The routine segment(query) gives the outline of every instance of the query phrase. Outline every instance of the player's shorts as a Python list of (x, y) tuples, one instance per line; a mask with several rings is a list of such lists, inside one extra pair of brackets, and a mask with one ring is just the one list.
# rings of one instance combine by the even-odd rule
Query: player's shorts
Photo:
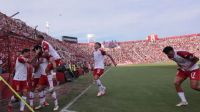
[(38, 85), (44, 86), (48, 86), (49, 85), (47, 75), (41, 75), (41, 77), (40, 77)]
[[(53, 63), (49, 63), (47, 66), (47, 67), (49, 71), (53, 70)], [(56, 66), (60, 66), (61, 62), (61, 59), (57, 59), (56, 61), (55, 59)]]
[(200, 80), (200, 69), (195, 69), (197, 70), (189, 71), (178, 70), (177, 75), (178, 76), (183, 78), (187, 78), (190, 77), (190, 80)]
[(25, 90), (29, 90), (29, 86), (27, 81), (23, 81), (13, 80), (12, 86), (15, 91), (17, 92), (21, 92)]
[(39, 82), (39, 79), (41, 78), (34, 78), (29, 85), (30, 90), (31, 89), (35, 89), (37, 86)]
[(104, 69), (94, 69), (93, 74), (93, 76), (99, 76), (99, 77), (103, 75), (104, 71)]

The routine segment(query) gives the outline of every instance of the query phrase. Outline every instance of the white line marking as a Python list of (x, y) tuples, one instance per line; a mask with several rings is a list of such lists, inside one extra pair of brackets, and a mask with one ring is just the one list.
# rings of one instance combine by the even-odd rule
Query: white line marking
[[(92, 84), (90, 85), (84, 90), (76, 97), (62, 109), (60, 112), (75, 112), (77, 111), (72, 111), (68, 110), (69, 108), (70, 107), (83, 95), (92, 87)], [(103, 76), (113, 67), (110, 67), (110, 68), (106, 70), (102, 76)]]

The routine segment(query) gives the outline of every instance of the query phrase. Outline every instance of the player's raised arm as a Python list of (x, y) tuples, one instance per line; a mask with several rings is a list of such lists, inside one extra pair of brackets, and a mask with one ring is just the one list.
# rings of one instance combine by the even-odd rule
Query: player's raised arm
[(28, 60), (29, 59), (24, 57), (29, 57), (29, 55), (30, 49), (23, 49), (22, 51), (22, 55), (18, 57), (18, 61), (21, 63), (30, 63), (30, 61)]
[(45, 42), (44, 41), (42, 45), (43, 53), (43, 57), (46, 57), (44, 58), (49, 57), (50, 57), (49, 50), (49, 45)]
[(19, 57), (18, 60), (20, 63), (27, 63), (28, 61), (29, 60), (23, 57)]
[(114, 66), (118, 66), (117, 65), (115, 61), (112, 56), (103, 50), (101, 48), (100, 52), (101, 50), (101, 54), (105, 56), (105, 55), (109, 57), (114, 65)]
[(117, 64), (113, 58), (110, 54), (106, 53), (106, 57), (107, 55), (111, 60), (114, 65), (117, 66)]
[[(40, 45), (35, 45), (32, 50), (34, 53), (35, 51), (35, 57), (34, 55), (31, 61), (32, 64), (36, 64), (34, 63), (37, 62), (42, 53), (42, 49)], [(39, 64), (39, 63), (38, 62), (38, 64)]]

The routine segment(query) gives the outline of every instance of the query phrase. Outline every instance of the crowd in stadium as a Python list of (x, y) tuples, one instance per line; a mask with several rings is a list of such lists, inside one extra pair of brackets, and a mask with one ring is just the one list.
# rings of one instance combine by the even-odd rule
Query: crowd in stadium
[[(167, 59), (161, 52), (162, 48), (165, 46), (169, 45), (173, 46), (177, 49), (186, 50), (196, 53), (197, 56), (200, 56), (200, 53), (196, 52), (199, 50), (199, 35), (197, 34), (191, 34), (193, 35), (188, 35), (169, 37), (164, 38), (153, 41), (144, 40), (140, 41), (135, 41), (119, 42), (113, 41), (110, 43), (115, 43), (115, 45), (110, 45), (115, 47), (109, 47), (108, 43), (104, 42), (105, 46), (105, 50), (111, 54), (117, 62), (119, 64), (128, 64), (149, 63), (156, 63), (160, 62), (167, 61)], [(47, 41), (48, 41), (53, 44), (55, 48), (59, 53), (61, 55), (62, 59), (65, 63), (76, 63), (80, 62), (84, 63), (85, 62), (92, 63), (92, 58), (91, 58), (93, 50), (93, 48), (92, 44), (86, 43), (69, 43), (55, 39), (48, 35), (44, 33), (37, 31), (38, 34), (41, 34), (45, 36)], [(34, 39), (35, 29), (27, 25), (22, 21), (17, 19), (13, 19), (1, 13), (0, 14), (0, 30), (1, 28), (0, 34), (4, 36), (8, 36), (9, 33), (13, 33), (18, 36), (22, 36), (26, 38), (30, 38)], [(0, 59), (4, 61), (5, 56), (2, 54), (0, 54)], [(105, 63), (110, 63), (109, 61)], [(28, 41), (27, 44), (29, 44)], [(20, 50), (20, 48), (17, 49)]]
[[(198, 57), (200, 54), (199, 52), (197, 52), (199, 49), (199, 44), (198, 42), (200, 39), (198, 34), (193, 34), (191, 35), (187, 35), (175, 37), (165, 38), (154, 41), (149, 41), (145, 40), (141, 41), (117, 42), (117, 46), (112, 48), (107, 47), (103, 48), (112, 55), (119, 65), (120, 64), (128, 64), (149, 63), (157, 63), (165, 61), (169, 60), (162, 54), (162, 50), (165, 46), (169, 45), (173, 46), (178, 50), (186, 50), (195, 53)], [(86, 61), (91, 63), (92, 62), (91, 58), (93, 50), (93, 48), (92, 44), (82, 43), (74, 44), (58, 41), (60, 40), (54, 40), (54, 45), (61, 55), (64, 60), (69, 63), (71, 61)], [(109, 63), (111, 62), (106, 62)]]
[[(162, 54), (162, 50), (165, 46), (169, 45), (173, 46), (178, 50), (186, 50), (191, 52), (196, 53), (197, 56), (200, 56), (200, 53), (198, 52), (199, 48), (200, 35), (196, 34), (192, 34), (190, 35), (186, 35), (174, 37), (170, 37), (161, 39), (154, 41), (149, 41), (145, 40), (141, 41), (135, 41), (119, 42), (118, 41), (116, 46), (111, 48), (109, 47), (104, 47), (105, 50), (112, 55), (118, 64), (130, 64), (149, 63), (156, 63), (163, 62), (168, 60), (167, 57)], [(88, 43), (82, 43), (74, 44), (58, 41), (60, 40), (53, 40), (58, 42), (54, 42), (54, 45), (61, 55), (65, 61), (65, 62), (76, 61), (86, 61), (91, 63), (92, 62), (91, 58), (93, 50), (93, 45)], [(106, 62), (109, 63), (111, 62)]]

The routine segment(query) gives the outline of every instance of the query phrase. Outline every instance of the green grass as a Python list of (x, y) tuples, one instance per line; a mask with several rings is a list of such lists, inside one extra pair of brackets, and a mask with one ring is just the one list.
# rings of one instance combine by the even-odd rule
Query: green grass
[[(59, 100), (58, 100), (60, 108), (60, 110), (68, 103), (81, 93), (83, 90), (91, 84), (91, 79), (88, 77), (81, 77), (79, 78), (73, 82), (69, 83), (67, 83), (63, 85), (60, 86), (59, 90), (57, 90), (57, 96)], [(47, 95), (48, 97), (47, 101), (49, 102), (50, 106), (48, 106), (40, 110), (36, 111), (37, 112), (53, 112), (53, 105), (54, 105), (51, 97), (50, 94)], [(59, 112), (58, 110), (57, 112)]]
[[(147, 64), (135, 65), (121, 66), (110, 69), (102, 78), (102, 82), (107, 88), (107, 94), (102, 97), (96, 97), (97, 90), (96, 85), (92, 85), (92, 87), (76, 102), (68, 109), (80, 112), (200, 112), (200, 92), (195, 91), (190, 88), (189, 81), (184, 82), (183, 87), (185, 91), (186, 96), (189, 102), (189, 106), (178, 108), (174, 106), (178, 103), (179, 99), (176, 93), (173, 83), (177, 71), (176, 66), (173, 62), (169, 64)], [(58, 87), (57, 94), (58, 94), (59, 102), (60, 109), (64, 108), (66, 105), (82, 92), (87, 87), (92, 84), (92, 75), (89, 77), (83, 76), (71, 83), (67, 83)], [(53, 107), (53, 103), (50, 96), (47, 100), (51, 105), (36, 112), (52, 112)], [(6, 110), (1, 110), (2, 112), (6, 112)], [(18, 109), (16, 106), (15, 110), (17, 111)]]
[[(174, 105), (179, 102), (179, 99), (174, 88), (173, 83), (174, 78), (176, 73), (176, 67), (172, 64), (168, 65), (161, 64), (157, 64), (153, 65), (144, 65), (124, 66), (111, 69), (102, 79), (103, 83), (107, 86), (107, 95), (99, 98), (96, 95), (97, 89), (95, 85), (92, 86), (87, 93), (82, 96), (69, 110), (74, 110), (80, 112), (200, 112), (200, 93), (190, 89), (189, 83), (190, 82), (186, 81), (183, 86), (187, 97), (189, 102), (189, 106), (178, 108)], [(68, 104), (68, 101), (64, 103)]]

